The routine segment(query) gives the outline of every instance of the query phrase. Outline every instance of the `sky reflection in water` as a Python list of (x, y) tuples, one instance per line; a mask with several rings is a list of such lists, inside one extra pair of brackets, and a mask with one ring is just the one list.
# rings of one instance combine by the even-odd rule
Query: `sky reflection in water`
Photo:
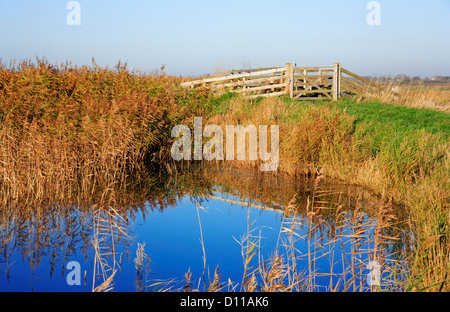
[[(126, 229), (131, 238), (119, 237), (114, 245), (117, 272), (114, 278), (114, 291), (136, 291), (139, 279), (134, 261), (138, 244), (145, 244), (145, 252), (149, 257), (144, 260), (147, 269), (143, 284), (151, 285), (159, 281), (175, 280), (170, 284), (171, 290), (179, 290), (183, 285), (183, 277), (190, 269), (194, 287), (203, 290), (203, 279), (211, 279), (217, 266), (222, 277), (222, 285), (226, 285), (229, 279), (240, 289), (244, 271), (240, 242), (250, 230), (253, 236), (259, 236), (259, 251), (252, 260), (251, 265), (270, 258), (276, 250), (286, 258), (287, 249), (282, 244), (287, 241), (289, 232), (281, 231), (282, 227), (289, 227), (290, 215), (283, 215), (282, 209), (288, 205), (288, 199), (297, 194), (295, 205), (301, 206), (295, 243), (298, 269), (307, 280), (313, 270), (315, 287), (308, 290), (329, 290), (330, 278), (330, 267), (333, 262), (333, 273), (338, 274), (350, 266), (358, 270), (358, 284), (367, 287), (368, 264), (373, 253), (365, 251), (374, 247), (374, 229), (369, 227), (376, 224), (377, 218), (368, 216), (371, 209), (361, 208), (355, 213), (356, 197), (347, 188), (323, 187), (315, 195), (318, 202), (315, 207), (322, 207), (320, 217), (315, 215), (310, 202), (309, 213), (305, 210), (308, 199), (313, 197), (311, 183), (295, 183), (291, 180), (273, 180), (264, 177), (255, 179), (252, 175), (244, 176), (230, 176), (222, 181), (215, 176), (210, 182), (216, 186), (213, 190), (203, 189), (200, 196), (183, 195), (176, 198), (175, 204), (158, 210), (153, 201), (148, 201), (142, 209), (129, 214)], [(26, 235), (11, 235), (11, 230), (19, 232), (20, 226), (16, 220), (2, 225), (0, 232), (0, 291), (91, 291), (94, 271), (94, 251), (92, 243), (92, 213), (85, 213), (72, 208), (62, 216), (45, 221), (39, 220), (40, 227), (36, 225), (37, 219), (27, 220), (33, 225)], [(66, 280), (69, 271), (65, 267), (69, 261), (79, 261), (81, 268), (81, 285), (69, 286)], [(336, 224), (337, 198), (341, 201), (340, 221)], [(356, 223), (359, 230), (366, 229), (362, 237), (354, 238)], [(355, 222), (351, 225), (345, 222), (343, 216), (353, 217)], [(113, 267), (114, 262), (110, 256), (104, 260)], [(390, 255), (393, 251), (393, 244), (386, 244)], [(368, 206), (367, 201), (361, 200), (359, 206)], [(405, 230), (390, 235), (405, 235)], [(396, 250), (403, 250), (404, 246), (399, 243)], [(206, 257), (206, 272), (204, 272), (204, 252)], [(341, 238), (332, 240), (338, 231)], [(370, 205), (377, 207), (381, 202), (375, 202)], [(274, 204), (277, 193), (280, 200)], [(206, 251), (202, 250), (201, 237)], [(240, 185), (245, 185), (245, 189), (239, 190)], [(335, 285), (338, 279), (337, 275), (333, 280)], [(254, 200), (249, 199), (253, 192)], [(252, 203), (242, 205), (243, 201)], [(270, 209), (262, 209), (262, 205)]]

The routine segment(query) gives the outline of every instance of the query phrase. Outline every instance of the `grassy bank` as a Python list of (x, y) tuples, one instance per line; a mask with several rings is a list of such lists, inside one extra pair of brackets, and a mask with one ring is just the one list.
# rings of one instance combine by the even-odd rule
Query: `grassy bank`
[(333, 103), (323, 101), (311, 102), (304, 102), (281, 99), (247, 100), (224, 94), (222, 103), (217, 106), (209, 122), (220, 125), (233, 124), (278, 124), (280, 128), (280, 170), (289, 174), (303, 174), (314, 175), (321, 174), (350, 183), (364, 186), (383, 196), (403, 205), (410, 215), (410, 224), (415, 233), (413, 264), (408, 290), (449, 290), (449, 255), (450, 151), (450, 117), (448, 113), (425, 109), (385, 104), (380, 101), (358, 101), (346, 99)]

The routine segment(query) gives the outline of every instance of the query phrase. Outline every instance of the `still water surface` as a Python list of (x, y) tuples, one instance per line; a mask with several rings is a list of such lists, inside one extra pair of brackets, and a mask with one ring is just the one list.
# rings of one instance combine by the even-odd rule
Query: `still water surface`
[[(223, 289), (240, 291), (244, 280), (245, 251), (252, 241), (256, 243), (247, 272), (253, 272), (257, 275), (264, 261), (269, 264), (275, 251), (285, 259), (286, 285), (295, 272), (302, 278), (293, 290), (321, 291), (338, 290), (369, 290), (370, 274), (380, 272), (382, 287), (397, 287), (391, 276), (393, 266), (403, 274), (407, 266), (402, 258), (408, 248), (408, 231), (395, 207), (363, 190), (345, 185), (323, 181), (308, 181), (249, 172), (236, 172), (224, 170), (206, 170), (190, 175), (182, 175), (158, 180), (151, 195), (119, 208), (111, 203), (99, 210), (99, 205), (92, 205), (92, 209), (81, 209), (76, 206), (56, 207), (45, 213), (3, 213), (0, 231), (0, 291), (91, 291), (115, 271), (111, 291), (181, 290), (184, 285), (183, 279), (187, 271), (191, 273), (192, 288), (203, 290), (207, 288), (218, 266)], [(80, 285), (69, 285), (67, 280), (79, 273), (73, 267), (67, 268), (67, 264), (74, 261), (80, 264)], [(374, 260), (381, 266), (379, 271), (370, 270)], [(140, 246), (145, 254), (141, 258), (136, 255)]]

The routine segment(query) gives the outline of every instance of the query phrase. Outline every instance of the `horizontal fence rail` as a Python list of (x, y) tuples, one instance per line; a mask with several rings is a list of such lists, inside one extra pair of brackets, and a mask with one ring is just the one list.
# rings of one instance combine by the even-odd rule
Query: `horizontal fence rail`
[(342, 68), (339, 63), (335, 63), (333, 67), (294, 67), (290, 62), (283, 67), (237, 70), (230, 70), (224, 73), (211, 77), (195, 80), (183, 82), (182, 86), (186, 88), (195, 88), (201, 86), (213, 89), (219, 93), (228, 91), (242, 94), (247, 97), (289, 96), (290, 98), (302, 100), (315, 100), (319, 99), (336, 100), (340, 98), (343, 94), (349, 94), (380, 95), (386, 92), (391, 92), (395, 98), (400, 96), (396, 93), (382, 86)]

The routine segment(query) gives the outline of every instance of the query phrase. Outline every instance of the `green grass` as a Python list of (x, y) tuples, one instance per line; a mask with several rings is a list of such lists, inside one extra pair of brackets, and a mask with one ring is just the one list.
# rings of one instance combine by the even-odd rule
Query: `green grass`
[(205, 106), (206, 110), (210, 111), (211, 114), (225, 114), (228, 108), (228, 104), (232, 98), (236, 97), (236, 93), (227, 92), (219, 96), (209, 98)]
[(358, 103), (350, 100), (337, 101), (336, 106), (342, 109), (346, 109), (347, 113), (356, 116), (358, 121), (378, 124), (381, 129), (383, 125), (390, 127), (395, 131), (413, 131), (422, 129), (434, 134), (437, 133), (450, 137), (450, 114), (425, 108), (417, 108), (394, 105), (383, 104), (380, 102), (374, 102), (370, 101)]
[(326, 101), (293, 101), (289, 99), (284, 99), (284, 105), (288, 108), (288, 112), (282, 119), (283, 122), (294, 123), (299, 120), (303, 113), (314, 107), (336, 107), (341, 111), (346, 113), (354, 118), (354, 130), (353, 132), (355, 140), (359, 142), (360, 147), (366, 150), (363, 154), (363, 157), (370, 156), (375, 156), (383, 150), (397, 150), (397, 159), (405, 158), (400, 147), (408, 142), (416, 148), (420, 137), (425, 134), (430, 134), (430, 140), (428, 146), (424, 145), (424, 149), (431, 151), (433, 145), (448, 142), (450, 138), (450, 114), (425, 108), (418, 108), (395, 105), (384, 104), (376, 101), (370, 101), (358, 102), (346, 99), (333, 103)]
[(345, 99), (332, 104), (327, 101), (292, 101), (284, 98), (284, 102), (287, 107), (298, 107), (298, 110), (292, 110), (288, 116), (285, 116), (285, 121), (295, 121), (301, 115), (301, 111), (306, 108), (328, 105), (332, 105), (355, 117), (357, 123), (367, 123), (381, 130), (385, 128), (391, 131), (401, 132), (418, 130), (422, 129), (434, 134), (440, 133), (450, 139), (450, 114), (425, 108), (418, 108), (395, 105), (384, 104), (377, 101), (366, 101), (358, 103), (356, 101)]

